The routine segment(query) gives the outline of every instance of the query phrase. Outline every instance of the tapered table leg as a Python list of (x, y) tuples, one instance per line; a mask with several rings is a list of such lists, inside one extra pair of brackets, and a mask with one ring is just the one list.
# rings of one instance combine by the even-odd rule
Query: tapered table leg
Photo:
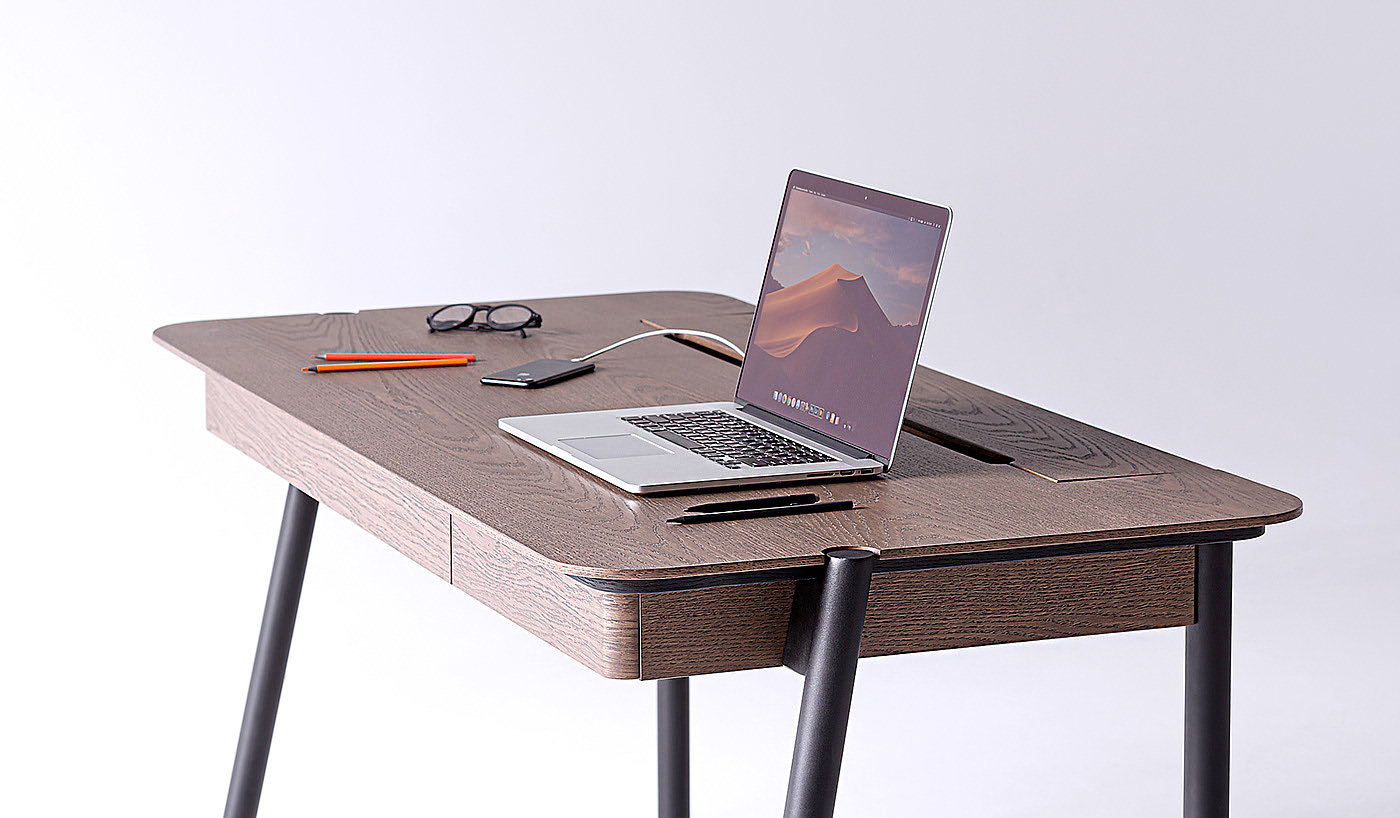
[(690, 818), (689, 737), (689, 678), (659, 679), (658, 686), (658, 818)]
[(1188, 818), (1225, 818), (1229, 811), (1230, 712), (1232, 605), (1232, 542), (1196, 546), (1196, 623), (1186, 628), (1186, 678), (1184, 815)]
[(294, 487), (289, 486), (253, 667), (224, 814), (226, 818), (253, 818), (257, 813), (280, 696), (319, 502)]
[(804, 685), (784, 818), (829, 818), (833, 815), (868, 597), (876, 555), (861, 549), (833, 549), (826, 552), (826, 565), (805, 658)]

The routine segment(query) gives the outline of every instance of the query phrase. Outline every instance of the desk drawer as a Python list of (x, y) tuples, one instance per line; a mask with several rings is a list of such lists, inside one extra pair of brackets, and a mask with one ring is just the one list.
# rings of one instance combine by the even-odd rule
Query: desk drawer
[[(880, 574), (873, 579), (861, 651), (864, 657), (1184, 625), (1194, 622), (1194, 547), (1180, 547), (1068, 556)], [(639, 595), (640, 673), (644, 679), (694, 675), (781, 665), (795, 586), (794, 581)]]

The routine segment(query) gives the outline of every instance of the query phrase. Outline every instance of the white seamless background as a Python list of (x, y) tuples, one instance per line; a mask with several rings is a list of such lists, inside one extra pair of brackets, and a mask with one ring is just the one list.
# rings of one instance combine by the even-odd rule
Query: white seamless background
[[(202, 428), (202, 377), (149, 339), (157, 325), (197, 319), (651, 289), (702, 289), (754, 299), (786, 173), (795, 166), (950, 205), (957, 212), (922, 360), (948, 372), (1303, 497), (1304, 516), (1236, 549), (1234, 801), (1237, 816), (1396, 815), (1400, 793), (1396, 674), (1396, 147), (1400, 140), (1394, 8), (1378, 3), (645, 4), (8, 2), (0, 11), (0, 270), (3, 274), (4, 527), (0, 579), (0, 814), (211, 816), (224, 797), (285, 486)], [(654, 686), (600, 679), (326, 510), (321, 511), (263, 801), (263, 815), (654, 815)], [(841, 816), (1172, 816), (1180, 813), (1183, 632), (1170, 630), (872, 660), (861, 665), (838, 807)], [(693, 684), (695, 815), (780, 815), (801, 679), (778, 669), (697, 679)]]

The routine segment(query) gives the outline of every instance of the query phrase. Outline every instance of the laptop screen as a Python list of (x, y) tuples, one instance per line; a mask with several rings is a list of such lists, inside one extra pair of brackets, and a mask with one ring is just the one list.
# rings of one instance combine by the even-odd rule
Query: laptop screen
[(795, 171), (790, 178), (737, 390), (737, 398), (888, 460), (893, 452), (924, 329), (942, 242), (951, 215), (946, 209)]

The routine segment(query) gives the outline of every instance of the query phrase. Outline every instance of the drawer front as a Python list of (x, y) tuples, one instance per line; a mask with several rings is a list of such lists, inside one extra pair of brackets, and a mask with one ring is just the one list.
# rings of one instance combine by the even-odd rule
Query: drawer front
[[(868, 657), (1053, 638), (1188, 625), (1194, 621), (1194, 546), (1043, 558), (880, 574), (873, 578), (860, 654)], [(641, 678), (666, 678), (781, 665), (796, 582), (784, 582), (639, 595)]]

